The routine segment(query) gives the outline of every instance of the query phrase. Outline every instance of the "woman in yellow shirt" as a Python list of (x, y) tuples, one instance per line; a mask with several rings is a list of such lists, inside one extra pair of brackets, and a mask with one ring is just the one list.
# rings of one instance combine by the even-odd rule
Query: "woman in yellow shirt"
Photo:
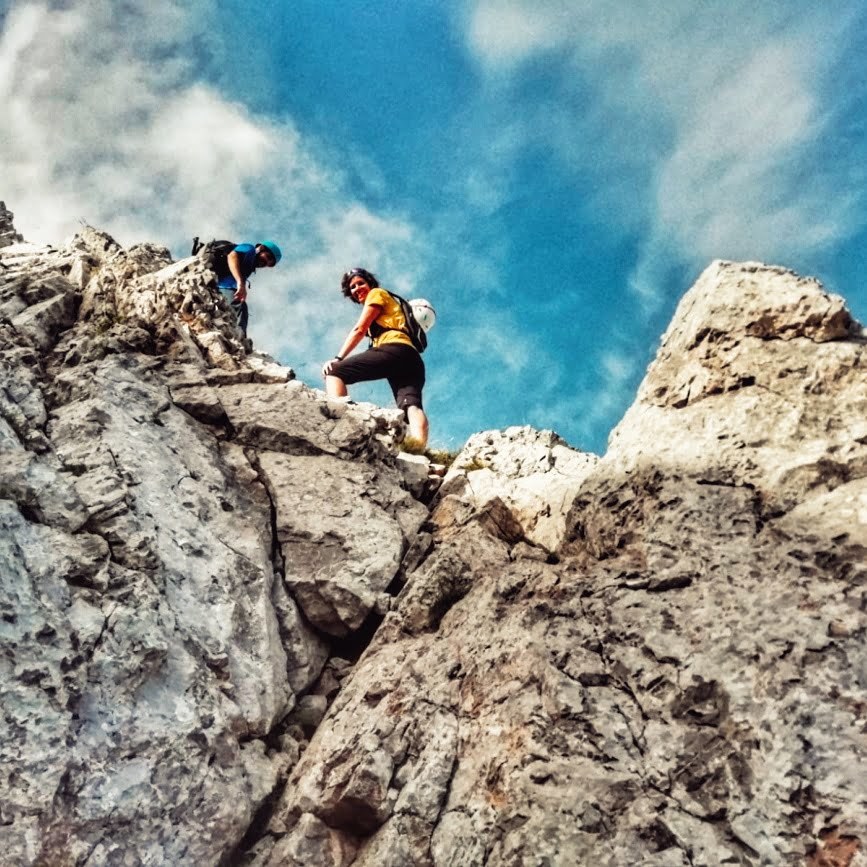
[[(425, 367), (407, 332), (407, 324), (398, 302), (385, 290), (381, 288), (375, 275), (361, 267), (346, 272), (342, 279), (342, 290), (344, 295), (364, 307), (358, 320), (347, 336), (336, 356), (324, 365), (322, 370), (327, 394), (332, 397), (343, 397), (348, 395), (346, 386), (357, 382), (387, 379), (394, 395), (397, 406), (403, 410), (407, 419), (410, 433), (403, 445), (409, 450), (423, 450), (427, 442), (429, 425), (423, 409), (422, 392), (425, 381)], [(372, 340), (372, 347), (351, 358), (347, 357), (367, 334)]]

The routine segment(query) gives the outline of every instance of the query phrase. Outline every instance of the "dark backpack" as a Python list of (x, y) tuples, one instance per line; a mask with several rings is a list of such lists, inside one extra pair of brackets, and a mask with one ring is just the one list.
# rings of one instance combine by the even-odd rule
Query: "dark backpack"
[(384, 290), (399, 304), (407, 325), (406, 329), (387, 328), (372, 322), (369, 331), (370, 338), (375, 338), (390, 330), (401, 331), (409, 336), (413, 346), (419, 353), (423, 353), (427, 347), (427, 338), (426, 333), (416, 319), (411, 306), (404, 298), (389, 290)]
[(191, 255), (196, 255), (203, 250), (205, 256), (209, 257), (209, 267), (216, 273), (218, 280), (230, 276), (230, 272), (227, 261), (228, 254), (232, 252), (237, 245), (233, 242), (228, 240), (212, 240), (203, 244), (197, 236), (193, 241)]

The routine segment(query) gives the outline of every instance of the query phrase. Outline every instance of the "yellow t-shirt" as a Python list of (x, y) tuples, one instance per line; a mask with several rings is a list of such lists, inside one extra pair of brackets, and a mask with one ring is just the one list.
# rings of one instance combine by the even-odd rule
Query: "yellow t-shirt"
[(375, 323), (385, 328), (403, 330), (388, 330), (373, 339), (374, 348), (389, 344), (403, 344), (412, 346), (412, 341), (403, 329), (406, 329), (406, 321), (399, 304), (387, 291), (380, 288), (372, 288), (364, 300), (365, 307), (369, 305), (374, 304), (382, 307), (382, 311), (375, 321)]

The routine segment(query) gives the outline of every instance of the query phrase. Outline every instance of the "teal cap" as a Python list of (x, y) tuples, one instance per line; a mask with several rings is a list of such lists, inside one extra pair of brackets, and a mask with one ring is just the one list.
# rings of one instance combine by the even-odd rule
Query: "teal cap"
[(267, 240), (260, 242), (260, 245), (267, 248), (273, 255), (275, 259), (275, 264), (280, 262), (282, 255), (280, 248), (273, 240)]

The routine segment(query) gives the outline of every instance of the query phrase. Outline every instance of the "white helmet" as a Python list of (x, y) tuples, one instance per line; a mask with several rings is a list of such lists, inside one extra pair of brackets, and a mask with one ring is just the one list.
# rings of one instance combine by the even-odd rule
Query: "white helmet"
[(422, 298), (411, 300), (409, 303), (416, 319), (426, 333), (433, 327), (436, 321), (436, 313), (433, 307), (429, 301)]

